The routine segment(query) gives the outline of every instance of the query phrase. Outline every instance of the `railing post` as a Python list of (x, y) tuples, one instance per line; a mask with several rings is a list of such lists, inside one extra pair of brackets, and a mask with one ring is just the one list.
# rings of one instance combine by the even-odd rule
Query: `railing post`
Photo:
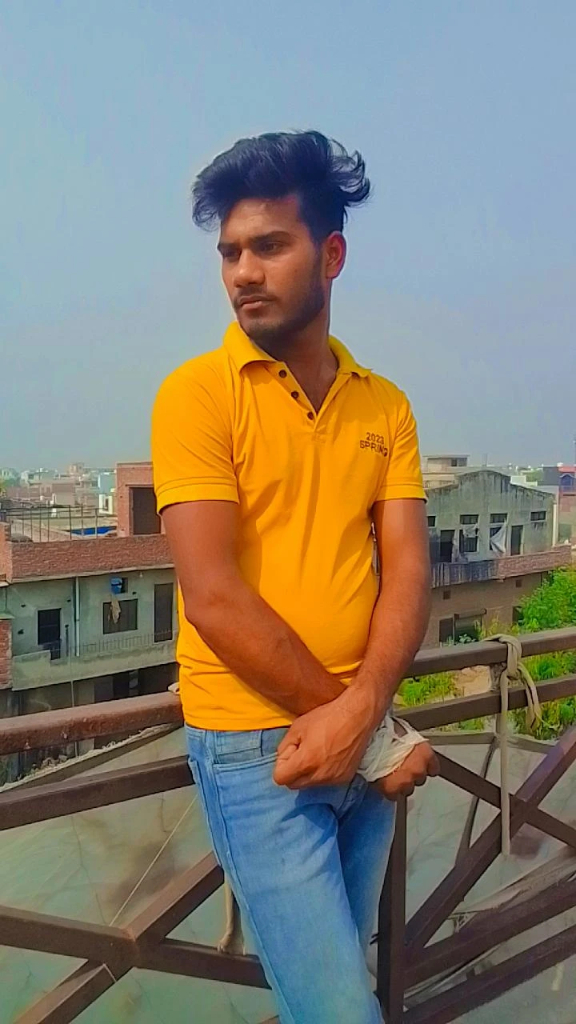
[(407, 829), (407, 798), (401, 797), (397, 804), (395, 832), (379, 908), (377, 966), (377, 994), (388, 1024), (401, 1024), (403, 1019), (405, 982), (405, 939), (406, 905)]

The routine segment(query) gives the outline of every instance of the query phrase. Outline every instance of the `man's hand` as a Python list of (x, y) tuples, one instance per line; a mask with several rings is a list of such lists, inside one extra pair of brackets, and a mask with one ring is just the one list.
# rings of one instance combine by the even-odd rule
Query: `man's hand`
[(338, 698), (299, 717), (292, 725), (279, 747), (274, 773), (274, 781), (291, 789), (299, 789), (317, 785), (328, 785), (346, 783), (353, 779), (368, 744), (373, 725), (368, 715), (355, 702), (348, 691)]
[(414, 791), (415, 786), (424, 785), (428, 777), (439, 775), (439, 763), (432, 747), (427, 743), (419, 743), (410, 753), (396, 770), (373, 783), (387, 799), (394, 801), (403, 796), (410, 796)]

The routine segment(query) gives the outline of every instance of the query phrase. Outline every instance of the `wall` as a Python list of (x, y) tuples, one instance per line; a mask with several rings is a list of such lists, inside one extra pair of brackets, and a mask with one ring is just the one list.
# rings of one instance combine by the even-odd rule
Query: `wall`
[[(55, 686), (71, 679), (87, 679), (101, 675), (173, 663), (175, 659), (175, 641), (154, 642), (154, 588), (156, 584), (174, 582), (174, 575), (171, 569), (143, 570), (121, 573), (127, 580), (126, 594), (117, 595), (119, 600), (138, 599), (137, 629), (113, 634), (103, 633), (103, 604), (111, 599), (110, 574), (83, 577), (78, 579), (78, 650), (75, 644), (75, 579), (29, 581), (11, 585), (7, 588), (7, 610), (11, 617), (13, 644), (12, 678), (14, 689), (26, 689), (43, 685)], [(38, 650), (37, 619), (38, 609), (61, 608), (61, 657), (51, 660), (49, 651)], [(173, 626), (177, 631), (176, 587), (174, 587)]]
[(88, 539), (27, 543), (10, 543), (10, 526), (0, 522), (0, 578), (4, 575), (8, 582), (29, 579), (61, 578), (108, 572), (113, 574), (132, 569), (170, 567), (172, 563), (166, 537), (161, 535), (130, 537), (103, 537), (99, 539)]
[[(510, 528), (515, 525), (523, 525), (523, 553), (539, 552), (552, 548), (554, 524), (553, 518), (554, 500), (553, 496), (535, 489), (513, 486), (505, 475), (488, 470), (482, 470), (463, 474), (453, 486), (431, 489), (428, 498), (427, 515), (436, 517), (435, 525), (430, 531), (433, 550), (442, 530), (455, 530), (457, 543), (461, 515), (478, 514), (479, 540), (477, 553), (468, 553), (465, 558), (470, 561), (494, 558), (489, 546), (490, 530), (490, 516), (494, 513), (508, 513), (508, 551), (510, 551)], [(531, 523), (531, 511), (547, 510), (547, 518), (545, 524)]]
[(153, 487), (152, 463), (146, 462), (138, 463), (118, 463), (116, 467), (116, 507), (118, 536), (123, 537), (132, 535), (131, 510), (130, 491), (132, 487), (140, 486)]
[(0, 689), (10, 686), (11, 680), (11, 661), (12, 653), (11, 649), (12, 637), (12, 622), (10, 617), (0, 617)]
[(446, 589), (438, 588), (433, 591), (431, 619), (423, 646), (437, 646), (439, 642), (439, 626), (440, 620), (456, 615), (467, 616), (483, 611), (484, 615), (482, 621), (485, 626), (497, 621), (502, 625), (510, 625), (513, 621), (513, 609), (520, 604), (523, 598), (532, 592), (541, 584), (544, 574), (539, 572), (500, 580), (457, 585)]

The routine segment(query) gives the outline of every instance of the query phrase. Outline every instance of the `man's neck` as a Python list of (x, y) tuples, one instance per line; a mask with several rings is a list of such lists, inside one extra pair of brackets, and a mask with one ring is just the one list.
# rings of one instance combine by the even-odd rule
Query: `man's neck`
[(289, 338), (284, 339), (273, 345), (266, 345), (266, 351), (276, 359), (285, 362), (317, 411), (319, 410), (335, 378), (338, 367), (337, 359), (330, 347), (327, 325), (311, 324), (303, 331)]

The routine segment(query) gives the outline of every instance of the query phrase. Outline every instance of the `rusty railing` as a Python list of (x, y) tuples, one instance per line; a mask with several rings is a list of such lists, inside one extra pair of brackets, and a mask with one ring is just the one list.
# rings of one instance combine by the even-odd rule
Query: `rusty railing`
[[(476, 913), (454, 935), (430, 942), (501, 852), (501, 817), (498, 813), (474, 841), (470, 842), (475, 808), (480, 800), (500, 809), (500, 789), (486, 778), (489, 758), (478, 775), (438, 750), (442, 777), (471, 796), (470, 810), (454, 866), (408, 921), (406, 917), (407, 801), (399, 802), (396, 831), (380, 906), (378, 930), (377, 989), (387, 1024), (445, 1024), (576, 953), (576, 926), (569, 927), (478, 973), (477, 961), (482, 954), (576, 906), (576, 880), (553, 869), (537, 868), (542, 880), (510, 903)], [(84, 964), (19, 1016), (17, 1024), (67, 1024), (134, 967), (243, 985), (266, 987), (263, 971), (256, 957), (222, 955), (213, 947), (166, 937), (221, 886), (224, 877), (212, 853), (171, 881), (126, 927), (105, 926), (0, 906), (0, 945), (84, 959)], [(191, 781), (185, 755), (145, 765), (10, 789), (0, 795), (0, 831), (188, 786)], [(180, 702), (169, 693), (0, 720), (0, 755), (65, 744), (82, 739), (120, 735), (155, 726), (181, 724)], [(510, 833), (513, 837), (526, 823), (576, 851), (576, 828), (541, 809), (541, 802), (576, 759), (576, 728), (570, 729), (553, 744), (540, 744), (529, 738), (515, 741), (543, 754), (537, 767), (510, 799)], [(493, 716), (499, 712), (499, 695), (489, 692), (411, 709), (403, 714), (417, 729), (428, 731), (475, 718)], [(418, 655), (411, 673), (418, 675), (502, 662), (502, 645), (488, 641), (423, 652)], [(523, 654), (530, 655), (576, 648), (575, 628), (522, 636)], [(541, 703), (576, 694), (576, 674), (537, 684)], [(433, 733), (435, 747), (464, 742), (490, 743), (487, 734)], [(446, 988), (433, 983), (476, 963), (475, 974)], [(509, 695), (510, 710), (526, 706), (524, 690), (512, 689)]]

